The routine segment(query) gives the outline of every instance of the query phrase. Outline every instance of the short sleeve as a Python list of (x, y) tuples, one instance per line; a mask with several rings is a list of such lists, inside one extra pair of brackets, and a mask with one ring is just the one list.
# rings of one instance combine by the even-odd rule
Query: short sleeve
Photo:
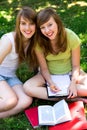
[(70, 49), (74, 49), (81, 45), (81, 41), (79, 37), (78, 38), (77, 34), (72, 31), (73, 30), (67, 29), (67, 41), (70, 47)]

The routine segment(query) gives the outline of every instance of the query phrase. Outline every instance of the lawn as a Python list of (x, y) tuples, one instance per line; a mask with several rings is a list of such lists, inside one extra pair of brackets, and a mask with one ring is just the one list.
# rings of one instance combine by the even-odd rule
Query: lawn
[[(82, 42), (81, 49), (81, 68), (85, 71), (87, 72), (87, 0), (82, 0), (84, 1), (78, 0), (43, 0), (45, 1), (39, 0), (24, 0), (26, 1), (20, 0), (0, 0), (0, 37), (5, 33), (11, 31), (13, 31), (15, 27), (15, 21), (16, 15), (21, 6), (29, 6), (38, 11), (43, 8), (48, 6), (51, 7), (55, 8), (57, 12), (60, 16), (63, 21), (64, 25), (69, 28), (73, 30), (80, 38)], [(20, 113), (14, 116), (4, 119), (0, 119), (0, 130), (33, 130), (26, 117), (23, 111)], [(17, 70), (17, 74), (20, 79), (24, 82), (29, 78), (33, 76), (34, 73), (30, 71), (27, 67), (25, 63), (20, 66), (21, 67)], [(53, 104), (53, 103), (46, 101), (38, 100), (34, 100), (32, 106), (43, 104)], [(42, 128), (37, 128), (37, 130), (47, 130), (47, 127), (40, 127)]]

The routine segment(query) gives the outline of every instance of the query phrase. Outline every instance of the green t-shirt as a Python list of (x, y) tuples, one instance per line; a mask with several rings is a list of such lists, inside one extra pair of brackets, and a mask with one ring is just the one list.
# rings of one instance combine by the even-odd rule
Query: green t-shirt
[[(51, 74), (64, 74), (70, 72), (72, 70), (71, 57), (72, 59), (71, 52), (71, 51), (79, 46), (81, 42), (80, 41), (79, 37), (71, 30), (66, 28), (67, 38), (68, 46), (67, 44), (67, 49), (65, 52), (61, 52), (57, 55), (54, 55), (50, 53), (45, 57), (46, 59), (46, 63), (47, 61), (48, 68)], [(36, 51), (37, 50), (38, 51), (42, 51), (42, 49), (37, 45)]]

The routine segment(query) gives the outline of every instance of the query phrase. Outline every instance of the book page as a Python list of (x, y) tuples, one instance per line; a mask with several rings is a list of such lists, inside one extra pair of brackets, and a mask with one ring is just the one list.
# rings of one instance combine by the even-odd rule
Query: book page
[(53, 107), (48, 105), (42, 105), (44, 106), (39, 106), (38, 109), (39, 123), (41, 125), (53, 125), (54, 124), (54, 120)]
[(47, 89), (48, 93), (48, 96), (64, 96), (68, 95), (68, 89), (70, 82), (70, 78), (68, 74), (64, 74), (66, 75), (51, 75), (52, 80), (55, 82), (56, 86), (58, 86), (59, 87), (61, 91), (57, 92), (50, 91), (52, 90), (50, 88), (48, 84), (47, 88), (48, 90)]
[(68, 105), (64, 99), (60, 101), (55, 104), (53, 108), (54, 108), (55, 118), (55, 120), (56, 124), (64, 122), (71, 120), (71, 116), (70, 111)]

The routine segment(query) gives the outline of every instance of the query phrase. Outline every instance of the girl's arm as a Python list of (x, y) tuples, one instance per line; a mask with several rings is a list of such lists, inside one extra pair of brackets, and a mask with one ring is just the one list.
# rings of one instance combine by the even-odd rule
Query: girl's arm
[(72, 82), (77, 82), (80, 71), (80, 46), (76, 48), (77, 49), (72, 50)]
[(56, 87), (56, 85), (52, 80), (48, 69), (45, 57), (43, 53), (39, 51), (37, 51), (35, 52), (40, 66), (40, 71), (45, 80), (47, 81), (51, 89), (52, 90), (56, 92), (57, 91), (59, 91), (58, 87)]
[(2, 37), (0, 40), (0, 65), (6, 56), (7, 55), (10, 53), (12, 46), (11, 41), (6, 37)]
[(79, 45), (76, 49), (72, 50), (72, 74), (71, 83), (69, 89), (69, 94), (68, 98), (72, 97), (71, 98), (78, 96), (77, 95), (77, 93), (76, 84), (78, 80), (78, 78), (80, 71), (80, 47)]

